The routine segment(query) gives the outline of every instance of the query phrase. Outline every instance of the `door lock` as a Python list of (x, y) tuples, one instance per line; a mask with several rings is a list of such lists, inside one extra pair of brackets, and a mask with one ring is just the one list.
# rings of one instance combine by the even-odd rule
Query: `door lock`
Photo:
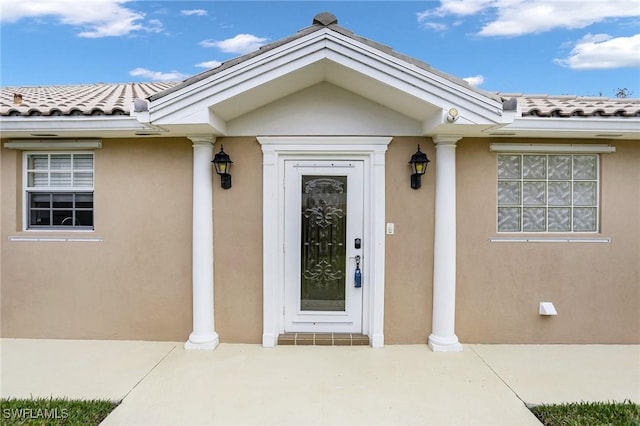
[(361, 249), (361, 240), (360, 238), (356, 238), (354, 242), (354, 248), (357, 249)]

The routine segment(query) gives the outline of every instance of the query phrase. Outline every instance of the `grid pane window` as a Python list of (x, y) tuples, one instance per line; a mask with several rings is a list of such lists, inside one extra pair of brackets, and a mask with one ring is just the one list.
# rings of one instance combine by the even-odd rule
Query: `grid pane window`
[(499, 154), (497, 160), (498, 170), (497, 201), (497, 224), (498, 232), (596, 232), (598, 228), (599, 181), (598, 170), (598, 154)]
[(60, 228), (93, 229), (93, 197), (94, 175), (94, 153), (28, 153), (26, 157), (26, 187), (27, 225), (28, 229), (41, 228)]

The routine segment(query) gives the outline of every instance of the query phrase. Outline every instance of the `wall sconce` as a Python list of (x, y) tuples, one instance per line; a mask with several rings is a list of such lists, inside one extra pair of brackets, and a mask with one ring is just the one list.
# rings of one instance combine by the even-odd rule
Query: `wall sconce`
[(215, 155), (212, 161), (215, 167), (216, 173), (221, 176), (221, 187), (224, 189), (228, 189), (232, 187), (231, 180), (231, 176), (229, 173), (229, 168), (233, 162), (230, 158), (228, 154), (223, 151), (223, 145), (221, 145), (220, 152)]
[(413, 154), (409, 163), (411, 165), (413, 173), (411, 176), (411, 189), (419, 189), (421, 186), (421, 176), (425, 174), (427, 166), (430, 161), (425, 153), (421, 152), (420, 145), (417, 146), (417, 152)]

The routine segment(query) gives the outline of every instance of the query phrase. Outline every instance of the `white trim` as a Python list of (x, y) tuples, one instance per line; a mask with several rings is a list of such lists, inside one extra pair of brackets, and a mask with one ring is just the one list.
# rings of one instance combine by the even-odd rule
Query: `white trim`
[(0, 117), (0, 121), (3, 133), (9, 137), (27, 135), (38, 133), (56, 133), (79, 132), (77, 134), (91, 132), (124, 132), (128, 133), (137, 131), (154, 130), (158, 130), (151, 126), (140, 123), (136, 118), (128, 115), (120, 116), (77, 116), (67, 117), (63, 116), (49, 117), (8, 117), (6, 116)]
[(616, 150), (615, 146), (599, 144), (551, 144), (503, 143), (492, 143), (490, 146), (490, 152), (503, 152), (526, 153), (542, 153), (546, 152), (551, 153), (614, 153)]
[(567, 117), (560, 118), (534, 117), (517, 117), (512, 123), (500, 128), (500, 131), (511, 132), (516, 132), (519, 134), (531, 134), (548, 133), (547, 137), (565, 138), (570, 136), (577, 137), (584, 135), (588, 136), (600, 134), (621, 134), (620, 137), (631, 138), (636, 138), (640, 133), (640, 118), (632, 117), (619, 118), (617, 117), (577, 117), (573, 118)]
[(41, 237), (15, 236), (9, 236), (8, 239), (9, 241), (18, 242), (101, 242), (104, 240), (99, 237), (48, 237), (39, 236)]
[(539, 243), (610, 243), (612, 238), (608, 237), (580, 238), (572, 237), (490, 237), (488, 241), (499, 243)]
[[(448, 109), (454, 104), (464, 119), (475, 124), (493, 125), (503, 123), (502, 104), (497, 97), (486, 95), (431, 70), (424, 69), (372, 46), (328, 28), (324, 28), (294, 39), (185, 86), (165, 96), (153, 100), (149, 106), (150, 121), (155, 125), (166, 126), (185, 124), (207, 126), (211, 131), (221, 135), (226, 134), (225, 122), (238, 117), (224, 117), (216, 115), (216, 106), (229, 100), (303, 69), (325, 63), (335, 64), (362, 75), (381, 87), (390, 88), (404, 97), (402, 101), (395, 101), (376, 95), (377, 91), (366, 89), (362, 84), (363, 94), (352, 86), (353, 92), (394, 110), (401, 111), (398, 107), (411, 102), (419, 106), (403, 112), (408, 116), (420, 116), (420, 121), (431, 117), (429, 110)], [(288, 86), (280, 95), (285, 96), (320, 82), (332, 80), (323, 66), (321, 74), (312, 81), (301, 81), (295, 86)], [(278, 99), (254, 97), (252, 110)], [(443, 124), (440, 118), (437, 124)]]
[(276, 347), (278, 335), (284, 331), (284, 317), (282, 313), (284, 305), (284, 250), (284, 159), (328, 159), (363, 160), (365, 164), (365, 206), (368, 206), (370, 214), (365, 220), (365, 234), (370, 242), (366, 246), (372, 267), (363, 296), (363, 333), (369, 335), (372, 347), (379, 348), (384, 347), (384, 293), (385, 237), (385, 154), (392, 137), (257, 137), (263, 152), (263, 347)]
[(96, 149), (102, 148), (102, 141), (98, 139), (93, 140), (75, 139), (44, 140), (32, 139), (27, 139), (25, 140), (12, 140), (4, 144), (4, 147), (8, 149), (33, 150), (55, 150)]

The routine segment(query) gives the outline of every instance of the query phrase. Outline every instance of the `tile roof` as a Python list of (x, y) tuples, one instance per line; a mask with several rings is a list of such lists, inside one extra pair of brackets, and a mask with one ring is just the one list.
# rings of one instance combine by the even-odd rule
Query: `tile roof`
[[(301, 30), (295, 34), (268, 44), (255, 51), (225, 62), (218, 67), (203, 72), (180, 82), (109, 84), (102, 83), (70, 86), (9, 87), (1, 88), (0, 99), (0, 116), (63, 116), (128, 115), (132, 104), (136, 99), (148, 99), (152, 101), (196, 82), (202, 80), (244, 61), (326, 27), (334, 31), (424, 69), (428, 70), (461, 85), (469, 85), (465, 81), (432, 68), (428, 64), (397, 52), (389, 47), (368, 39), (356, 35), (349, 30), (338, 25), (338, 20), (334, 15), (325, 12), (315, 16), (312, 25)], [(640, 117), (640, 99), (541, 95), (527, 95), (519, 93), (490, 93), (468, 86), (473, 90), (498, 100), (502, 100), (505, 110), (514, 109), (516, 99), (518, 108), (524, 117)]]
[[(158, 83), (94, 84), (59, 86), (13, 87), (3, 87), (0, 91), (0, 116), (56, 116), (129, 115), (132, 102), (137, 98), (145, 99), (182, 84), (181, 82), (156, 82)], [(606, 117), (610, 116), (625, 117), (640, 117), (640, 99), (543, 95), (543, 94), (528, 95), (519, 93), (497, 93), (505, 101), (516, 98), (523, 116), (540, 117)], [(16, 103), (13, 95), (21, 95), (21, 103)]]
[(540, 117), (608, 117), (612, 116), (617, 117), (640, 117), (640, 99), (622, 98), (590, 97), (571, 96), (567, 95), (558, 96), (554, 96), (542, 94), (534, 94), (530, 95), (520, 94), (499, 93), (503, 100), (507, 100), (513, 98), (517, 99), (519, 105), (523, 116)]
[(0, 116), (60, 116), (101, 115), (129, 115), (132, 102), (137, 98), (143, 99), (174, 86), (178, 82), (159, 82), (157, 83), (141, 83), (109, 84), (99, 83), (93, 84), (58, 86), (16, 87), (3, 87), (0, 91)]

